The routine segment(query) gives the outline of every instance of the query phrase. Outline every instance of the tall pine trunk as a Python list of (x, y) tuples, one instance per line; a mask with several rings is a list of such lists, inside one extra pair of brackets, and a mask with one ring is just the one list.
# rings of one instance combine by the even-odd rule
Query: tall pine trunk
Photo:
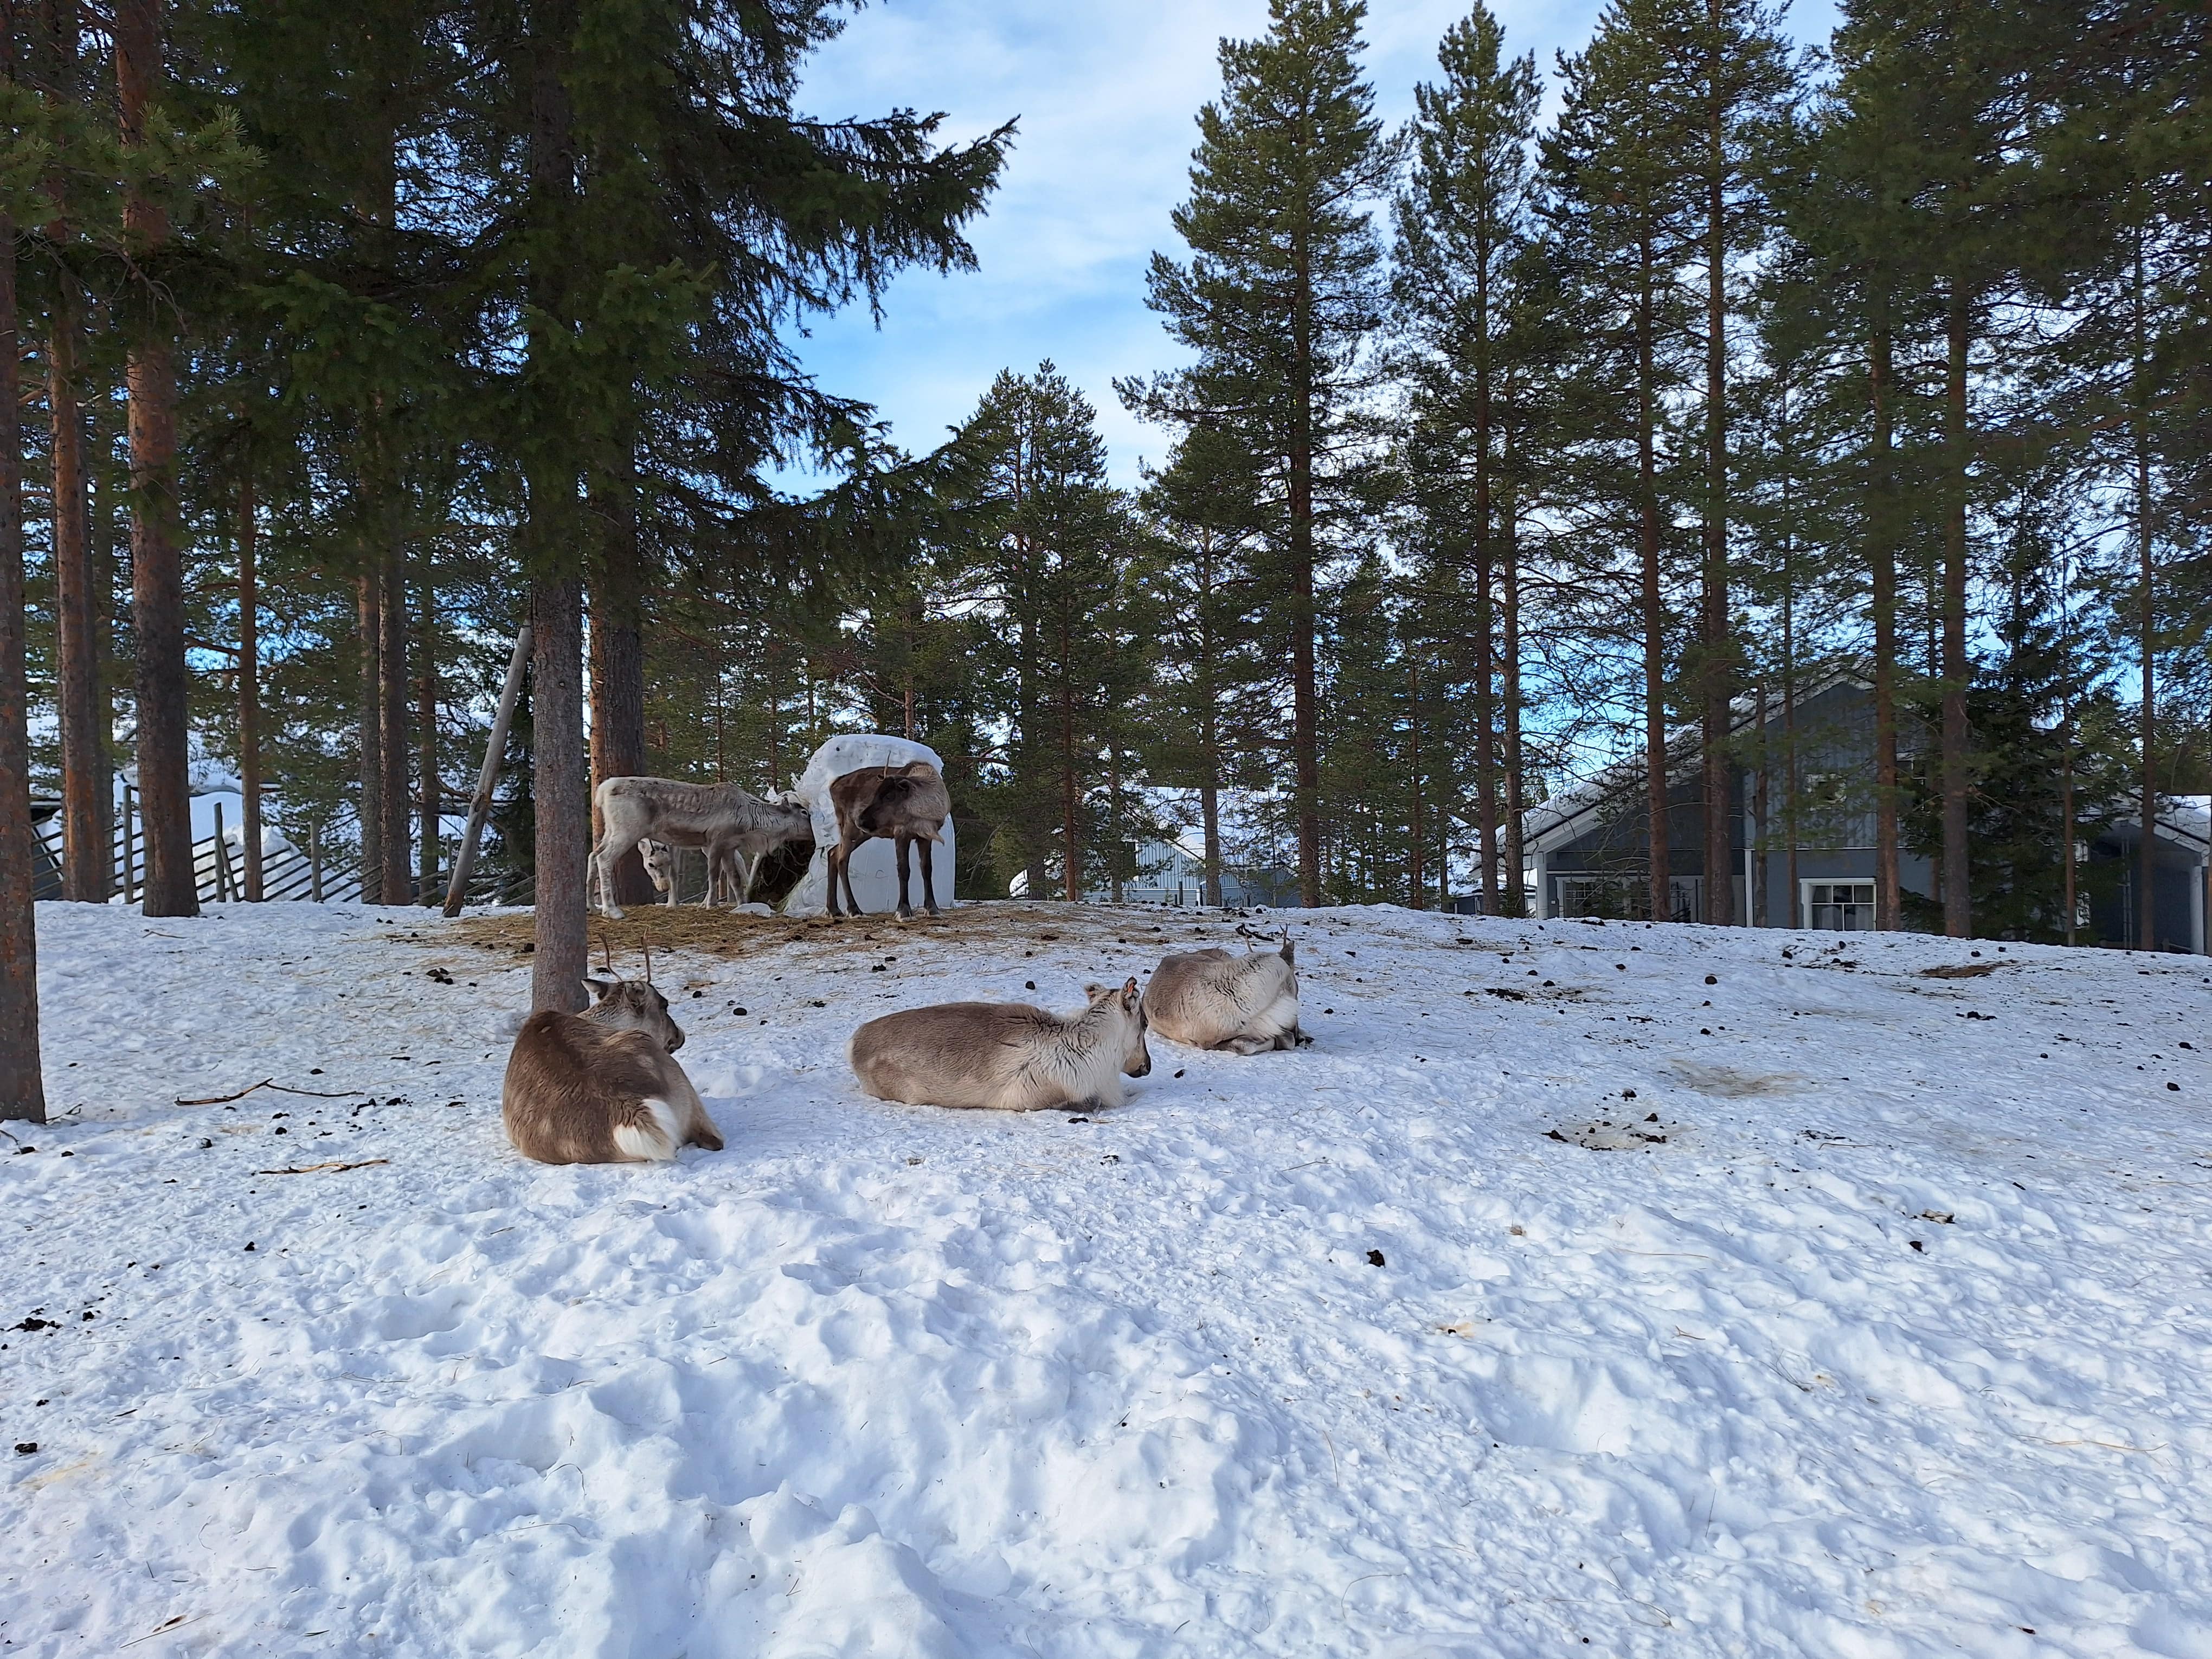
[(589, 810), (582, 706), (581, 587), (574, 579), (540, 578), (532, 589), (533, 772), (536, 827), (532, 1010), (580, 1012), (586, 1000), (582, 979), (588, 968), (586, 919)]
[[(1720, 88), (1711, 87), (1707, 125), (1706, 234), (1705, 497), (1703, 529), (1702, 611), (1698, 659), (1701, 715), (1700, 761), (1706, 922), (1727, 926), (1735, 921), (1730, 825), (1734, 795), (1729, 750), (1732, 687), (1729, 590), (1726, 345), (1726, 163)], [(1720, 33), (1717, 0), (1707, 0), (1716, 55)]]
[[(144, 312), (126, 356), (132, 508), (133, 624), (137, 652), (137, 691), (138, 792), (144, 844), (143, 915), (188, 917), (199, 913), (191, 842), (183, 570), (176, 520), (176, 389), (173, 345), (159, 295), (141, 295)], [(121, 131), (126, 149), (145, 146), (147, 117), (162, 79), (162, 0), (117, 0), (113, 27)], [(168, 219), (162, 206), (134, 191), (124, 208), (125, 238), (141, 255), (149, 255), (168, 239)]]
[[(606, 551), (604, 571), (590, 586), (591, 612), (589, 656), (591, 706), (590, 743), (593, 834), (601, 828), (596, 805), (598, 787), (609, 778), (642, 775), (646, 770), (645, 714), (646, 686), (640, 591), (641, 569), (633, 480), (627, 476), (614, 483), (603, 515)], [(641, 856), (634, 848), (624, 849), (615, 866), (615, 901), (623, 906), (652, 902), (654, 894)]]
[(1407, 883), (1410, 908), (1417, 910), (1425, 908), (1424, 858), (1423, 793), (1419, 742), (1420, 723), (1419, 680), (1417, 664), (1408, 660), (1408, 684), (1407, 720), (1409, 751), (1410, 810)]
[(384, 790), (380, 679), (381, 633), (381, 581), (367, 569), (356, 578), (356, 596), (358, 652), (356, 691), (356, 757), (359, 787), (362, 899), (367, 905), (380, 902), (384, 875), (382, 799)]
[[(529, 480), (525, 550), (532, 568), (535, 834), (533, 1011), (580, 1012), (587, 999), (582, 979), (588, 963), (586, 879), (590, 843), (590, 802), (583, 718), (582, 590), (574, 569), (577, 470), (556, 448), (536, 459)], [(576, 176), (573, 116), (566, 79), (574, 8), (565, 3), (533, 9), (529, 158), (532, 215), (543, 238), (550, 242), (574, 191)], [(569, 308), (561, 266), (549, 252), (529, 272), (530, 295), (539, 313), (528, 348), (534, 360), (553, 349), (546, 335), (567, 325)]]
[(1648, 226), (1639, 239), (1639, 284), (1635, 307), (1638, 388), (1638, 546), (1645, 701), (1647, 826), (1650, 916), (1656, 921), (1671, 918), (1665, 682), (1665, 622), (1661, 580), (1661, 532), (1656, 473), (1655, 249)]
[[(1875, 921), (1878, 930), (1894, 931), (1902, 928), (1899, 805), (1899, 767), (1896, 687), (1898, 665), (1896, 519), (1893, 428), (1894, 417), (1893, 339), (1886, 315), (1876, 317), (1870, 342), (1869, 372), (1871, 434), (1866, 516), (1874, 634), (1874, 707), (1875, 755)], [(1792, 880), (1796, 881), (1796, 763), (1793, 741), (1791, 765)], [(1788, 715), (1794, 731), (1795, 699), (1791, 696)], [(1796, 904), (1798, 890), (1792, 885), (1792, 904)]]
[(83, 419), (75, 384), (83, 337), (77, 299), (64, 270), (49, 341), (48, 401), (51, 421), (52, 552), (57, 590), (56, 645), (64, 833), (62, 884), (64, 899), (103, 903), (108, 896), (113, 858), (113, 825), (103, 806), (110, 733), (103, 720), (99, 584), (91, 556), (83, 445)]
[(381, 808), (383, 817), (380, 842), (383, 857), (380, 902), (389, 906), (410, 903), (414, 896), (410, 863), (410, 759), (407, 735), (409, 688), (406, 658), (407, 615), (404, 555), (395, 548), (385, 556), (380, 621), (382, 638), (380, 661)]
[(439, 769), (437, 714), (440, 684), (436, 657), (436, 597), (434, 558), (427, 546), (421, 559), (416, 613), (416, 703), (418, 900), (424, 906), (435, 906), (442, 902), (440, 878), (440, 827), (443, 799)]
[(1319, 799), (1316, 647), (1316, 548), (1313, 492), (1314, 415), (1316, 375), (1313, 353), (1314, 296), (1308, 250), (1302, 234), (1294, 237), (1292, 317), (1293, 349), (1287, 495), (1292, 640), (1293, 759), (1300, 901), (1309, 908), (1322, 903)]
[(244, 898), (257, 903), (264, 899), (264, 879), (260, 730), (257, 505), (251, 471), (240, 483), (238, 511), (239, 707)]
[[(30, 759), (21, 459), (18, 313), (14, 221), (0, 215), (0, 1120), (46, 1122), (40, 1051), (33, 892), (35, 859), (29, 796)], [(0, 77), (15, 80), (15, 3), (0, 4)]]
[(2154, 551), (2152, 485), (2152, 454), (2147, 393), (2148, 371), (2144, 258), (2141, 227), (2135, 237), (2132, 294), (2132, 362), (2130, 411), (2138, 596), (2137, 628), (2141, 682), (2141, 752), (2137, 948), (2151, 951), (2159, 948), (2155, 918), (2156, 726)]
[(1504, 883), (1502, 914), (1517, 918), (1527, 913), (1524, 866), (1521, 639), (1516, 491), (1510, 485), (1504, 494), (1500, 568), (1502, 594), (1502, 698), (1504, 716)]
[(1942, 702), (1941, 744), (1943, 902), (1945, 931), (1948, 936), (1964, 939), (1972, 934), (1968, 838), (1970, 738), (1966, 702), (1969, 667), (1966, 641), (1968, 449), (1967, 385), (1970, 301), (1962, 285), (1954, 281), (1947, 295), (1946, 470), (1944, 555), (1941, 601)]

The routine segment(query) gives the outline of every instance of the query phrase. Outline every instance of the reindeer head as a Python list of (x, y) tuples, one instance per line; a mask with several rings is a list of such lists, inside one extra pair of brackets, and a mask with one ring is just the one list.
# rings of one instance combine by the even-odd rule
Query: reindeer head
[(670, 1015), (668, 1000), (650, 982), (593, 975), (584, 981), (593, 999), (593, 1005), (582, 1017), (611, 1029), (643, 1030), (672, 1054), (684, 1045), (685, 1035)]
[(646, 871), (656, 890), (664, 894), (669, 891), (674, 878), (675, 854), (673, 847), (647, 837), (638, 842), (638, 850)]
[(1146, 1038), (1149, 1023), (1136, 980), (1133, 976), (1121, 986), (1086, 985), (1085, 989), (1091, 1010), (1107, 1009), (1121, 1021), (1122, 1036), (1121, 1071), (1130, 1077), (1147, 1076), (1152, 1067)]

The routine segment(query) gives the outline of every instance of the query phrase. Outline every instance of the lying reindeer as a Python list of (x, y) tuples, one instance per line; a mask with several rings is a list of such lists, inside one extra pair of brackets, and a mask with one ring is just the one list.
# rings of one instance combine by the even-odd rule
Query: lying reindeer
[(1016, 1110), (1066, 1107), (1100, 1110), (1122, 1103), (1122, 1074), (1142, 1078), (1152, 1069), (1146, 1042), (1146, 1017), (1135, 979), (1120, 987), (1089, 985), (1087, 1009), (1068, 1018), (1023, 1004), (952, 1003), (905, 1011), (872, 1019), (858, 1028), (848, 1046), (849, 1063), (865, 1091), (878, 1098), (916, 1104)]
[(1311, 1042), (1298, 1029), (1299, 1012), (1293, 947), (1285, 928), (1278, 950), (1252, 951), (1240, 956), (1217, 947), (1165, 957), (1151, 977), (1144, 999), (1151, 1020), (1164, 1037), (1194, 1047), (1230, 1051), (1248, 1055)]
[(672, 1161), (680, 1144), (720, 1151), (726, 1144), (673, 1053), (685, 1041), (664, 996), (648, 982), (594, 976), (586, 980), (595, 1004), (581, 1017), (552, 1010), (535, 1014), (521, 1027), (511, 1052), (502, 1088), (502, 1121), (510, 1142), (527, 1158), (550, 1164)]
[(613, 918), (623, 914), (613, 897), (610, 873), (625, 850), (647, 838), (670, 846), (703, 848), (708, 860), (708, 904), (715, 902), (718, 873), (729, 874), (734, 860), (744, 866), (739, 902), (749, 899), (753, 876), (765, 854), (786, 842), (812, 842), (811, 812), (799, 798), (787, 793), (766, 801), (734, 784), (700, 786), (654, 777), (610, 777), (601, 783), (593, 800), (603, 829), (590, 858), (601, 909)]
[(897, 915), (909, 920), (914, 913), (908, 898), (909, 848), (915, 841), (922, 842), (921, 877), (926, 912), (933, 917), (940, 914), (934, 896), (933, 854), (951, 811), (950, 796), (940, 772), (927, 762), (916, 761), (900, 766), (870, 767), (833, 779), (829, 790), (840, 838), (826, 857), (828, 914), (834, 918), (840, 916), (838, 886), (842, 878), (848, 906), (854, 917), (862, 915), (848, 875), (851, 854), (868, 840), (879, 837), (894, 842), (898, 882)]

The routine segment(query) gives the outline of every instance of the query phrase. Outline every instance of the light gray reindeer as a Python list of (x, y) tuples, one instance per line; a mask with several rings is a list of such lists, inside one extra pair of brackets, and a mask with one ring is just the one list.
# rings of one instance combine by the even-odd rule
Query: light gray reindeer
[(1298, 1027), (1299, 1011), (1293, 945), (1285, 928), (1278, 949), (1237, 954), (1217, 948), (1166, 956), (1152, 975), (1144, 999), (1151, 1020), (1163, 1036), (1198, 1048), (1227, 1050), (1247, 1055), (1310, 1042)]
[(942, 774), (927, 762), (861, 769), (833, 780), (829, 790), (840, 838), (826, 856), (828, 913), (833, 919), (841, 916), (837, 890), (842, 878), (849, 912), (856, 917), (863, 914), (853, 890), (848, 867), (852, 853), (868, 840), (879, 837), (894, 842), (898, 883), (897, 915), (907, 920), (914, 915), (908, 896), (910, 846), (922, 842), (921, 875), (925, 908), (932, 917), (940, 914), (933, 892), (933, 851), (951, 808)]
[(727, 872), (733, 860), (742, 866), (743, 883), (738, 902), (746, 901), (762, 857), (784, 842), (812, 842), (811, 813), (800, 798), (786, 791), (766, 801), (733, 783), (704, 787), (643, 775), (605, 779), (594, 797), (602, 828), (590, 860), (601, 909), (613, 918), (623, 915), (613, 896), (611, 872), (624, 850), (650, 838), (672, 847), (696, 847), (706, 850), (708, 865), (708, 904), (715, 902), (717, 872)]
[(1082, 1012), (1065, 1018), (1025, 1004), (953, 1003), (903, 1011), (870, 1020), (857, 1030), (848, 1045), (849, 1062), (864, 1090), (878, 1099), (957, 1108), (1028, 1110), (1061, 1107), (1102, 1110), (1122, 1103), (1122, 1076), (1143, 1077), (1151, 1070), (1143, 1001), (1133, 977), (1120, 987), (1088, 985), (1088, 1006)]
[(587, 978), (594, 1006), (581, 1016), (550, 1010), (532, 1016), (517, 1035), (506, 1070), (501, 1100), (503, 1126), (512, 1144), (530, 1159), (550, 1164), (665, 1162), (673, 1158), (680, 1144), (720, 1151), (726, 1144), (673, 1053), (685, 1040), (664, 997), (650, 982), (623, 980), (610, 975)]

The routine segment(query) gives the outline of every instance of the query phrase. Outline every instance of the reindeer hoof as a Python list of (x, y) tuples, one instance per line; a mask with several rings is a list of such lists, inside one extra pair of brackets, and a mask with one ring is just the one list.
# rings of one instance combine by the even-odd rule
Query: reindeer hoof
[(902, 904), (897, 908), (897, 916), (902, 921), (913, 919), (914, 912), (910, 905)]

